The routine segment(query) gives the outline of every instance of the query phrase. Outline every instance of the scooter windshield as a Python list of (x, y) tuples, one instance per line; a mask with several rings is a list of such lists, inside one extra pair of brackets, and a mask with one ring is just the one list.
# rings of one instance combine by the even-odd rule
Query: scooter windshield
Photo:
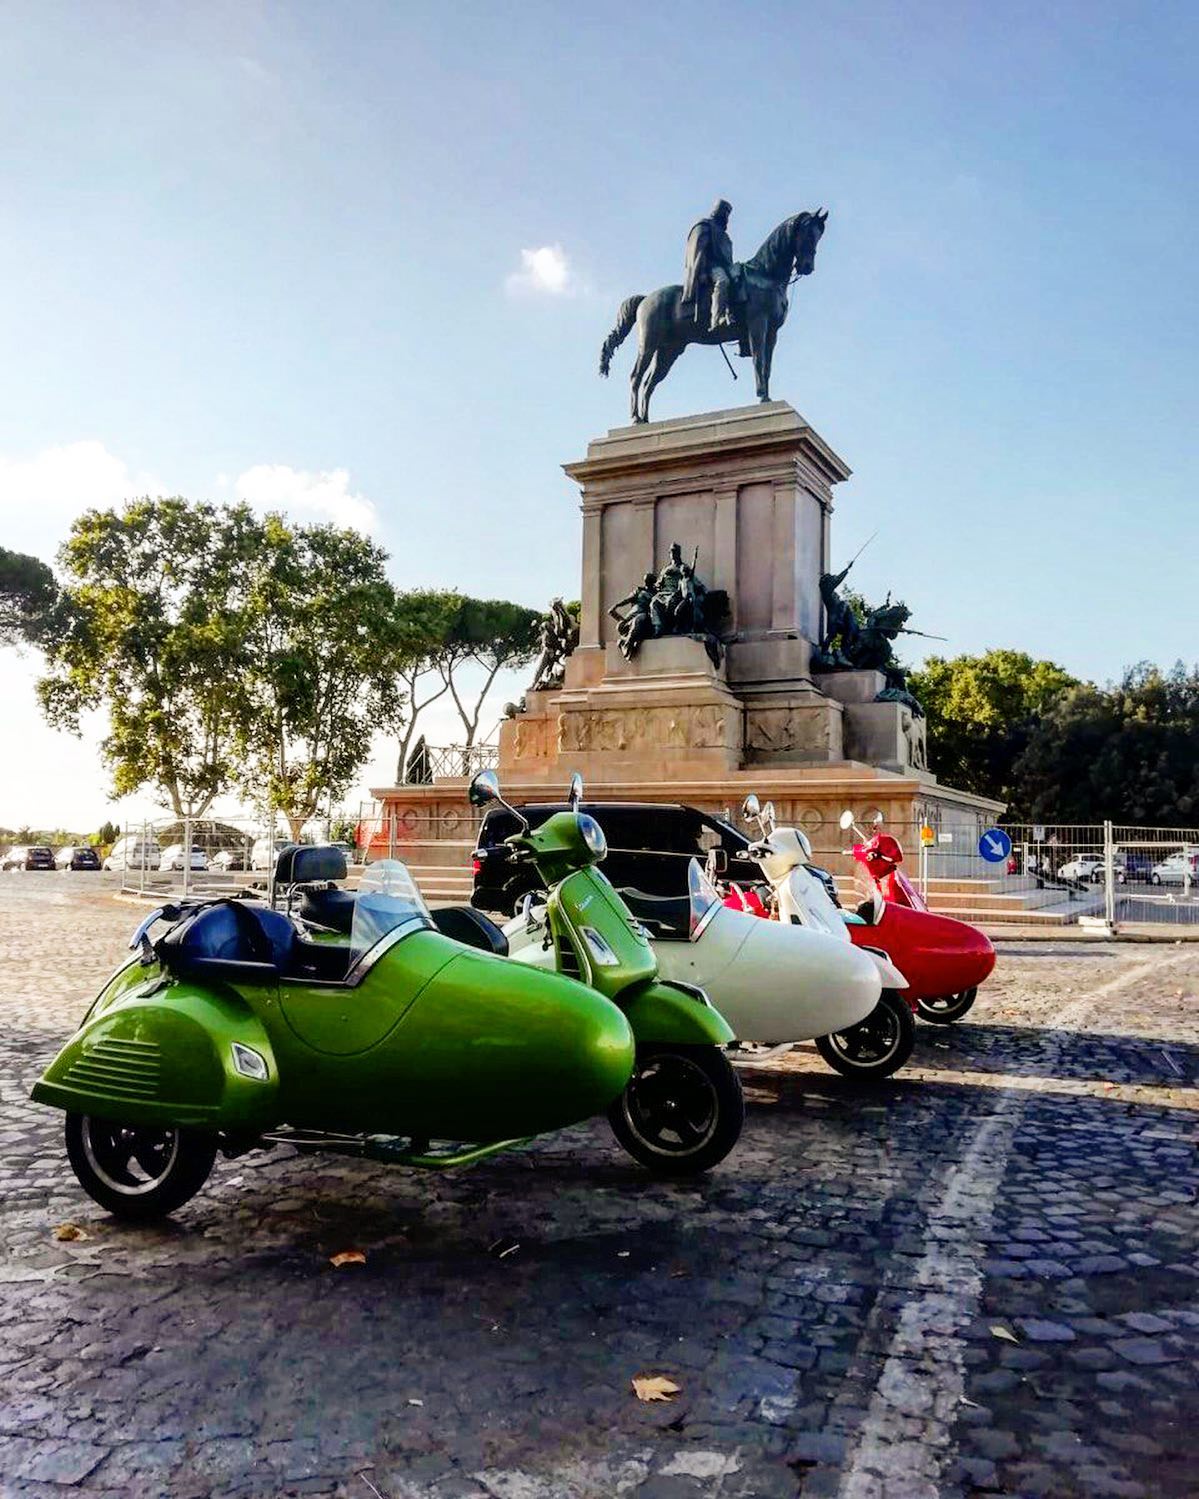
[(720, 894), (697, 860), (692, 858), (688, 867), (688, 887), (690, 911), (689, 924), (689, 936), (691, 941), (697, 940), (712, 914), (723, 903)]
[(355, 904), (350, 936), (350, 968), (354, 967), (364, 956), (401, 927), (412, 931), (434, 927), (433, 922), (425, 902), (405, 865), (397, 860), (383, 860), (368, 866), (363, 876)]

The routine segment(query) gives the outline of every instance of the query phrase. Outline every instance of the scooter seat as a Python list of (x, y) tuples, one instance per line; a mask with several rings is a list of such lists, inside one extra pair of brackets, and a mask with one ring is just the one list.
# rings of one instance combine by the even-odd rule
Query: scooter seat
[(298, 912), (302, 920), (348, 935), (351, 931), (356, 900), (356, 893), (338, 888), (318, 888), (303, 891)]
[(472, 907), (456, 906), (438, 908), (430, 911), (434, 924), (441, 933), (465, 945), (501, 956), (509, 956), (509, 943), (503, 931), (483, 913)]
[(691, 904), (688, 896), (655, 896), (630, 888), (622, 888), (619, 894), (634, 916), (649, 928), (655, 937), (687, 939), (690, 932)]

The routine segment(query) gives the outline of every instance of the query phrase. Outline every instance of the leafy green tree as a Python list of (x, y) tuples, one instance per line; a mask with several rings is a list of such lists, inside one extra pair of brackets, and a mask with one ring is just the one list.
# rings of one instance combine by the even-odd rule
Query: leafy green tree
[(37, 644), (49, 624), (59, 594), (51, 568), (37, 558), (0, 547), (0, 644)]
[(441, 669), (449, 649), (449, 642), (464, 598), (455, 591), (420, 589), (396, 592), (394, 618), (397, 678), (403, 691), (404, 703), (400, 724), (396, 776), (397, 784), (403, 781), (415, 737), (419, 714), (449, 690), (449, 681)]
[(1088, 684), (1076, 685), (1059, 698), (1033, 727), (1015, 769), (1014, 803), (1027, 819), (1088, 823), (1110, 818), (1131, 824), (1182, 827), (1199, 824), (1199, 670), (1178, 664), (1168, 672), (1144, 662), (1128, 671), (1118, 685), (1104, 689)]
[(97, 833), (93, 836), (92, 841), (99, 845), (110, 845), (115, 843), (120, 836), (120, 830), (116, 824), (109, 820), (103, 823)]
[[(507, 601), (463, 598), (448, 639), (439, 667), (463, 725), (465, 747), (473, 746), (484, 702), (500, 670), (527, 665), (536, 656), (544, 614), (540, 611)], [(478, 677), (467, 689), (465, 667), (476, 666), (482, 673), (480, 688)]]
[(1051, 661), (1037, 660), (1021, 651), (994, 649), (979, 656), (931, 657), (909, 676), (909, 688), (925, 708), (931, 768), (949, 785), (1011, 803), (1015, 797), (1014, 768), (1037, 722), (1067, 691), (1078, 685), (1075, 678)]
[(246, 567), (255, 550), (258, 526), (247, 507), (221, 508), (174, 498), (130, 500), (122, 509), (90, 510), (77, 519), (58, 557), (65, 579), (50, 629), (40, 637), (47, 671), (37, 687), (49, 723), (78, 734), (82, 713), (104, 708), (109, 726), (101, 747), (118, 798), (148, 786), (161, 792), (177, 816), (198, 817), (234, 782), (236, 744), (248, 703), (239, 688), (246, 670)]
[(401, 643), (396, 625), (395, 594), (384, 573), (385, 552), (358, 532), (329, 525), (292, 525), (279, 515), (268, 515), (259, 525), (255, 556), (246, 570), (249, 593), (245, 690), (249, 711), (240, 717), (241, 778), (243, 786), (287, 819), (293, 839), (321, 805), (344, 795), (369, 755), (372, 731), (395, 731), (403, 708), (396, 670)]

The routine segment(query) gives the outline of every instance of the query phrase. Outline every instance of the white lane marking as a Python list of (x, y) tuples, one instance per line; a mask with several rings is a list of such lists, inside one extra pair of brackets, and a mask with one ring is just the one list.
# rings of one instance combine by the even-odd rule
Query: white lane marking
[[(839, 1499), (876, 1499), (883, 1485), (905, 1493), (905, 1499), (939, 1499), (943, 1472), (952, 1456), (951, 1436), (966, 1385), (961, 1332), (976, 1315), (982, 1288), (983, 1237), (989, 1229), (1014, 1138), (1030, 1094), (1001, 1094), (976, 1128), (960, 1163), (950, 1167), (946, 1189), (928, 1215), (925, 1232), (929, 1244), (914, 1270), (917, 1290), (902, 1310), (860, 1432), (843, 1468), (838, 1489)], [(1047, 1023), (1062, 1031), (1079, 1022), (1108, 994), (1147, 975), (1158, 973), (1189, 956), (1184, 952), (1162, 961), (1150, 958), (1056, 1010)], [(888, 1314), (876, 1305), (862, 1334), (865, 1342)], [(1062, 1049), (1063, 1037), (1053, 1042), (1053, 1055)]]

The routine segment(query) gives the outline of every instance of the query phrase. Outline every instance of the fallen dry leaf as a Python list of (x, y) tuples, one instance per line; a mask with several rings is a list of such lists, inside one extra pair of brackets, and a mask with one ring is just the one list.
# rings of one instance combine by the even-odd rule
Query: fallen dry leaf
[(338, 1268), (352, 1264), (366, 1264), (366, 1257), (365, 1252), (355, 1249), (335, 1253), (329, 1257), (330, 1264)]
[(990, 1332), (993, 1337), (1005, 1340), (1014, 1343), (1018, 1343), (1019, 1339), (1007, 1328), (998, 1324), (990, 1325)]
[(640, 1375), (632, 1378), (631, 1385), (636, 1396), (641, 1402), (669, 1401), (679, 1392), (681, 1387), (668, 1377), (657, 1375)]
[(69, 1222), (65, 1222), (55, 1227), (53, 1231), (53, 1239), (60, 1241), (87, 1241), (90, 1236), (76, 1224)]

